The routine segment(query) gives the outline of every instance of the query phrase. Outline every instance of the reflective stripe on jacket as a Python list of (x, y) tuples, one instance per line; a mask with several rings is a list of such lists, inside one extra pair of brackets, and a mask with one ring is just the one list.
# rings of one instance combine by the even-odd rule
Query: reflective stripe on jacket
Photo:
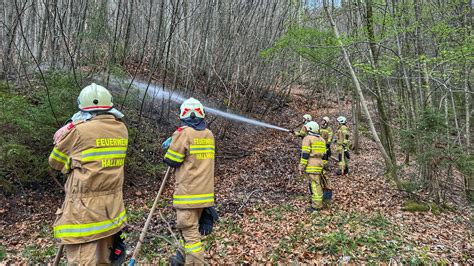
[(172, 167), (176, 168), (175, 175), (176, 179), (175, 190), (173, 197), (173, 206), (176, 208), (201, 208), (214, 206), (214, 174), (215, 142), (214, 137), (211, 131), (207, 129), (201, 130), (196, 130), (190, 127), (182, 127), (173, 134), (171, 144), (164, 157), (164, 161)]
[(122, 190), (124, 174), (124, 165), (128, 142), (128, 134), (126, 126), (112, 115), (104, 114), (95, 117), (85, 122), (75, 122), (73, 127), (54, 147), (49, 158), (49, 163), (51, 167), (68, 175), (65, 187), (66, 195), (62, 207), (56, 212), (57, 216), (53, 229), (55, 238), (61, 239), (64, 244), (78, 244), (92, 241), (112, 235), (121, 230), (125, 225), (127, 218), (123, 202)]
[(310, 134), (303, 139), (302, 144), (301, 153), (300, 164), (305, 167), (306, 173), (313, 174), (318, 174), (322, 173), (323, 168), (323, 163), (322, 159), (326, 152), (326, 142), (322, 137), (318, 135), (314, 135)]

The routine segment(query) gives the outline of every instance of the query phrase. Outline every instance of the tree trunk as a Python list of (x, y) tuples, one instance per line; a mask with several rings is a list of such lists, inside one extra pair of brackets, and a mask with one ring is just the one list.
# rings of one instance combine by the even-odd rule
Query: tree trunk
[(398, 177), (396, 172), (396, 168), (382, 144), (374, 126), (371, 115), (368, 109), (367, 104), (360, 85), (359, 80), (353, 68), (350, 60), (349, 55), (342, 42), (339, 33), (327, 4), (327, 0), (324, 0), (324, 8), (327, 15), (330, 23), (332, 27), (339, 46), (343, 55), (344, 60), (350, 72), (351, 77), (356, 88), (357, 93), (360, 98), (363, 111), (367, 118), (369, 127), (373, 137), (384, 159), (386, 167), (387, 172), (391, 178), (393, 178), (396, 183), (398, 188), (401, 189), (401, 183)]

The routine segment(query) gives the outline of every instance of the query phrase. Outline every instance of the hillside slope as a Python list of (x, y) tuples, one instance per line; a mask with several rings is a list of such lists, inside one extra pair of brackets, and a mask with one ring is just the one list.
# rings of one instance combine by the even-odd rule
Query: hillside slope
[[(329, 174), (334, 192), (334, 198), (331, 208), (318, 213), (310, 214), (305, 211), (309, 201), (306, 181), (297, 177), (300, 140), (286, 132), (238, 125), (234, 125), (225, 138), (218, 141), (216, 184), (217, 207), (222, 217), (214, 233), (205, 239), (206, 257), (210, 263), (293, 262), (405, 262), (436, 262), (472, 264), (474, 252), (469, 218), (471, 214), (469, 210), (438, 209), (425, 212), (407, 212), (402, 209), (407, 200), (407, 194), (397, 190), (383, 175), (383, 162), (369, 136), (362, 134), (360, 154), (354, 154), (350, 164), (350, 174), (342, 177), (334, 175), (335, 161)], [(50, 227), (54, 220), (54, 212), (63, 199), (57, 187), (53, 185), (46, 191), (28, 191), (18, 197), (5, 199), (0, 208), (0, 255), (4, 262), (30, 261), (41, 262), (51, 261), (56, 247), (53, 241)], [(173, 185), (171, 180), (167, 187), (142, 252), (141, 258), (150, 262), (165, 260), (173, 253), (177, 244), (174, 226), (174, 213), (170, 205)], [(129, 247), (133, 248), (159, 186), (162, 177), (128, 176), (125, 189), (126, 205), (129, 209)], [(290, 106), (279, 111), (281, 116), (272, 115), (275, 124), (289, 128), (297, 124), (301, 115), (297, 110), (302, 110), (303, 100), (298, 98)], [(318, 118), (328, 114), (333, 118), (338, 115), (336, 109), (318, 109), (311, 113)], [(223, 122), (218, 121), (210, 126), (216, 133)], [(149, 149), (159, 149), (160, 141), (156, 141)]]

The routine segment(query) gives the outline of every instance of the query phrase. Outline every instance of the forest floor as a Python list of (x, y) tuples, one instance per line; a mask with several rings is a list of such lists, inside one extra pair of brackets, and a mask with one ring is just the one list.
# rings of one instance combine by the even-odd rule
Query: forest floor
[[(474, 264), (474, 247), (472, 235), (472, 209), (466, 206), (457, 208), (437, 207), (424, 212), (405, 212), (403, 207), (409, 199), (407, 193), (397, 190), (393, 183), (383, 176), (383, 162), (373, 142), (367, 132), (362, 132), (360, 154), (352, 154), (349, 174), (343, 177), (334, 175), (335, 161), (329, 175), (335, 193), (331, 208), (312, 214), (305, 211), (309, 203), (308, 183), (297, 176), (300, 140), (289, 133), (237, 124), (227, 133), (225, 138), (218, 141), (216, 165), (216, 195), (220, 221), (212, 234), (204, 239), (207, 261), (213, 264), (232, 263), (295, 262), (319, 263), (340, 262), (344, 263), (383, 262), (427, 263), (432, 262)], [(57, 249), (51, 231), (55, 210), (61, 203), (63, 196), (54, 184), (47, 190), (28, 190), (16, 197), (0, 199), (0, 225), (0, 259), (3, 263), (23, 261), (38, 262), (51, 261)], [(175, 214), (171, 206), (173, 179), (168, 184), (156, 213), (140, 258), (152, 263), (165, 260), (173, 253), (177, 245), (173, 235)], [(162, 177), (128, 176), (124, 190), (130, 225), (127, 241), (130, 248), (134, 247), (161, 181)], [(274, 116), (273, 122), (280, 126), (289, 128), (298, 124), (306, 103), (304, 99), (296, 97), (289, 107), (284, 107), (281, 116)], [(316, 109), (311, 114), (318, 118), (327, 115), (333, 118), (338, 115), (337, 109)]]

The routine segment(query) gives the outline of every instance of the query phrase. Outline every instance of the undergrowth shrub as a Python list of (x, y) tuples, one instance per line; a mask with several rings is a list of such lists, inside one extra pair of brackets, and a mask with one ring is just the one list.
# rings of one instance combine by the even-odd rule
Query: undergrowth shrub
[[(402, 132), (403, 141), (405, 144), (401, 146), (411, 152), (415, 152), (414, 156), (418, 169), (418, 176), (417, 180), (410, 180), (415, 184), (420, 184), (431, 193), (431, 197), (438, 203), (445, 201), (446, 195), (456, 184), (454, 173), (454, 169), (458, 169), (462, 172), (466, 173), (468, 161), (463, 154), (464, 153), (460, 146), (455, 144), (453, 136), (455, 136), (454, 128), (448, 127), (443, 113), (433, 108), (427, 107), (421, 113), (415, 124), (416, 126), (412, 129)], [(408, 149), (407, 147), (413, 147)]]
[[(7, 84), (3, 81), (0, 82), (0, 192), (14, 193), (21, 188), (30, 188), (42, 183), (52, 183), (48, 171), (48, 158), (53, 146), (53, 136), (56, 130), (60, 127), (77, 111), (77, 98), (81, 89), (77, 85), (72, 74), (65, 72), (49, 72), (44, 76), (49, 90), (49, 99), (43, 83), (39, 78), (31, 80), (31, 86), (27, 83), (19, 85)], [(162, 130), (161, 135), (156, 132), (157, 123), (151, 123), (146, 119), (142, 119), (141, 126), (137, 126), (139, 105), (141, 97), (137, 89), (131, 88), (122, 110), (125, 115), (124, 119), (129, 131), (129, 147), (125, 169), (128, 174), (132, 173), (137, 176), (157, 176), (166, 168), (161, 161), (162, 156), (161, 143), (160, 139), (164, 139), (169, 130)], [(108, 87), (114, 97), (115, 107), (120, 110), (124, 101), (122, 88), (128, 88), (128, 84), (112, 84)], [(119, 77), (118, 69), (113, 74)]]
[[(0, 186), (7, 192), (12, 192), (18, 186), (30, 186), (41, 180), (45, 179), (48, 175), (48, 165), (47, 160), (52, 144), (52, 136), (59, 126), (54, 117), (50, 107), (46, 92), (43, 86), (32, 83), (32, 86), (20, 87), (7, 86), (3, 81), (0, 86), (0, 128)], [(58, 122), (63, 123), (75, 110), (74, 100), (78, 90), (70, 76), (63, 73), (51, 73), (46, 76), (46, 81), (49, 87), (51, 104), (55, 111)]]

